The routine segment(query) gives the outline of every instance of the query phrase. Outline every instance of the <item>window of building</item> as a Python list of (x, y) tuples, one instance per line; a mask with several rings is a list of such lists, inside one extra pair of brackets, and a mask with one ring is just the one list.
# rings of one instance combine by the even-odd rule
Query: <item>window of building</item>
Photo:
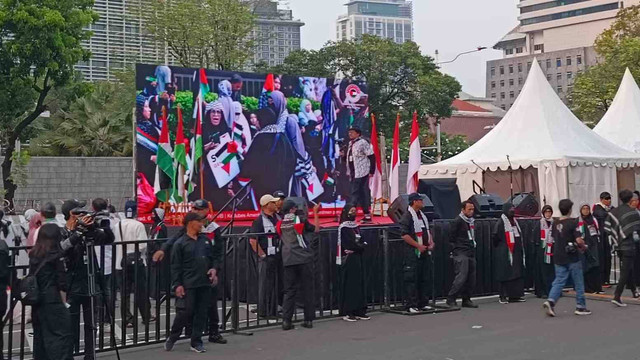
[(522, 63), (518, 63), (518, 71), (520, 74), (523, 70)]
[(513, 79), (509, 79), (509, 85), (512, 86), (514, 85), (514, 79), (512, 78)]
[(491, 93), (491, 98), (495, 99), (496, 97), (496, 93)]
[(572, 79), (573, 77), (573, 73), (571, 72), (567, 72), (566, 76), (568, 80)]
[[(618, 9), (620, 5), (619, 2), (612, 3), (585, 8), (555, 13), (521, 20), (521, 23), (522, 26), (534, 24), (568, 18), (590, 14)], [(567, 3), (567, 0), (562, 1), (552, 1), (548, 2), (549, 4), (560, 3)]]
[(511, 98), (509, 99), (514, 99), (515, 95), (514, 91), (510, 91), (509, 97)]
[(538, 44), (534, 45), (534, 51), (536, 52), (540, 51), (538, 52), (544, 52), (544, 44)]
[(491, 89), (495, 89), (496, 85), (495, 81), (492, 81), (491, 84)]
[(532, 65), (532, 63), (530, 60), (527, 64), (527, 69), (530, 70)]
[(500, 66), (500, 75), (504, 75), (504, 66)]
[(505, 54), (508, 55), (513, 55), (514, 52), (512, 48), (508, 48), (506, 49), (505, 50)]
[(491, 77), (495, 76), (495, 67), (492, 66), (490, 69), (490, 73)]
[(576, 59), (576, 63), (579, 65), (583, 64), (582, 63), (582, 55), (577, 55)]
[(556, 58), (556, 67), (561, 67), (562, 65), (562, 59), (560, 58)]
[(504, 87), (505, 85), (505, 81), (504, 80), (500, 80), (500, 87)]
[(551, 68), (551, 59), (546, 59), (546, 66), (547, 70), (549, 68)]
[(558, 93), (562, 93), (563, 91), (563, 87), (560, 85), (557, 86), (557, 91)]
[(505, 98), (505, 93), (503, 92), (500, 93), (500, 97), (503, 101)]
[(519, 77), (521, 78), (518, 78), (518, 85), (522, 85), (523, 83), (523, 78)]
[(506, 106), (504, 104), (499, 107), (503, 110), (506, 110)]
[(551, 75), (549, 72), (546, 76), (548, 81), (551, 81)]
[(567, 56), (566, 61), (566, 66), (571, 66), (572, 64), (572, 58), (571, 56)]
[(519, 54), (523, 53), (523, 47), (517, 47), (516, 49), (516, 53)]
[(562, 73), (557, 73), (557, 80), (558, 82), (562, 81)]

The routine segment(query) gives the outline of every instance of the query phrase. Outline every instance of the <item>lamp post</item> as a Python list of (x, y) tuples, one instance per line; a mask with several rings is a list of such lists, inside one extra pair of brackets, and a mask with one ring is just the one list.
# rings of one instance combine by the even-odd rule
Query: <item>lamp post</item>
[(438, 57), (439, 53), (437, 49), (436, 51), (436, 65), (446, 64), (455, 62), (458, 58), (464, 55), (481, 51), (487, 49), (487, 47), (481, 46), (480, 46), (476, 48), (476, 49), (460, 53), (454, 58), (451, 60), (442, 62), (438, 62)]

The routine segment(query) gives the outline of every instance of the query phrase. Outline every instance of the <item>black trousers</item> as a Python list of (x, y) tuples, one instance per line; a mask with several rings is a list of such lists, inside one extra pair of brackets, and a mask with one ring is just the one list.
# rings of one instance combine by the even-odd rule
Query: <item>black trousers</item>
[[(134, 263), (127, 261), (127, 265), (123, 267), (124, 286), (121, 287), (122, 293), (122, 311), (127, 323), (131, 323), (135, 320), (131, 310), (130, 298), (132, 293), (134, 293), (134, 305), (138, 307), (139, 314), (144, 323), (148, 323), (150, 319), (150, 304), (146, 272), (147, 270), (141, 258), (140, 258)], [(128, 254), (128, 258), (133, 254)]]
[(191, 346), (202, 345), (202, 335), (206, 326), (207, 312), (210, 306), (211, 298), (211, 291), (210, 287), (200, 287), (198, 288), (186, 289), (186, 295), (181, 299), (176, 299), (176, 307), (177, 313), (172, 325), (169, 338), (174, 342), (178, 340), (182, 332), (191, 322), (192, 325), (191, 336)]
[[(69, 310), (61, 303), (45, 304), (34, 306), (32, 310), (34, 353), (34, 360), (73, 360), (73, 338), (71, 332), (71, 320)], [(86, 351), (91, 348), (85, 347)]]
[(69, 308), (71, 323), (73, 338), (73, 347), (76, 351), (80, 350), (79, 340), (80, 332), (80, 312), (82, 307), (82, 314), (84, 325), (84, 338), (85, 342), (84, 344), (85, 354), (84, 359), (93, 359), (91, 350), (95, 345), (95, 341), (93, 337), (93, 331), (94, 325), (92, 321), (93, 317), (91, 306), (91, 296), (86, 296), (72, 295), (69, 299), (70, 308)]
[(405, 252), (403, 271), (406, 303), (407, 303), (407, 308), (411, 308), (415, 307), (420, 308), (428, 305), (430, 284), (430, 261), (428, 253), (424, 253), (419, 257), (416, 255), (412, 247), (406, 247)]
[(547, 298), (551, 290), (552, 285), (555, 278), (555, 268), (554, 264), (541, 263), (541, 269), (543, 280), (544, 291), (542, 295), (545, 298)]
[(369, 183), (369, 176), (365, 176), (365, 177), (353, 179), (351, 182), (351, 203), (355, 206), (361, 206), (363, 210), (364, 214), (370, 214), (371, 198), (371, 193)]
[(461, 296), (463, 300), (469, 300), (476, 283), (476, 265), (477, 263), (475, 258), (463, 255), (453, 256), (455, 276), (452, 286), (448, 295), (448, 299), (454, 301), (459, 296)]
[(280, 302), (280, 285), (279, 287), (280, 277), (279, 270), (281, 261), (279, 256), (266, 256), (268, 257), (258, 259), (258, 274), (259, 278), (258, 291), (258, 313), (260, 317), (274, 317), (278, 315), (278, 306)]
[(219, 334), (219, 322), (218, 299), (218, 292), (219, 286), (211, 287), (210, 294), (210, 299), (208, 311), (208, 315), (209, 335), (215, 335)]
[(505, 281), (499, 282), (499, 294), (501, 298), (512, 299), (520, 298), (525, 296), (524, 289), (524, 276), (516, 279)]
[(620, 278), (615, 291), (614, 298), (619, 299), (623, 292), (626, 285), (628, 285), (632, 292), (635, 292), (636, 288), (633, 277), (634, 273), (635, 258), (635, 254), (632, 252), (628, 253), (620, 253)]
[(315, 316), (315, 311), (313, 289), (314, 280), (312, 263), (303, 264), (288, 266), (284, 266), (284, 289), (285, 291), (283, 303), (283, 320), (286, 322), (291, 322), (295, 308), (296, 296), (299, 290), (302, 292), (302, 296), (304, 311), (304, 321), (312, 321)]
[(610, 282), (612, 262), (612, 257), (611, 248), (608, 239), (604, 238), (601, 242), (601, 246), (598, 246), (602, 248), (599, 259), (601, 263), (600, 270), (601, 268), (601, 279), (604, 284), (609, 284)]

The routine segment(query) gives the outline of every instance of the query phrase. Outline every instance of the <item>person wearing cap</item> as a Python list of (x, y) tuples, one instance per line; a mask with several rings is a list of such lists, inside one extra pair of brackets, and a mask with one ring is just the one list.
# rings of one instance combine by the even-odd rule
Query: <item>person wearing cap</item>
[[(186, 228), (182, 228), (171, 238), (162, 244), (161, 249), (154, 252), (152, 260), (155, 262), (159, 262), (163, 260), (170, 251), (172, 247), (177, 240), (184, 235), (185, 229)], [(206, 218), (209, 212), (209, 204), (207, 200), (199, 199), (194, 201), (190, 212), (198, 214)]]
[(313, 269), (314, 252), (311, 247), (308, 239), (309, 233), (320, 232), (319, 217), (320, 204), (314, 205), (314, 226), (307, 220), (303, 221), (299, 218), (297, 204), (291, 199), (284, 201), (283, 207), (284, 217), (276, 226), (276, 232), (280, 235), (284, 273), (283, 326), (283, 330), (290, 330), (294, 328), (292, 321), (298, 291), (301, 290), (304, 307), (304, 322), (302, 326), (306, 328), (313, 328), (312, 322), (315, 316), (315, 311), (313, 293), (314, 276)]
[(284, 192), (280, 190), (278, 190), (274, 192), (272, 196), (277, 199), (276, 204), (275, 202), (276, 207), (276, 211), (278, 215), (281, 219), (284, 215), (282, 212), (282, 207), (286, 198), (286, 196)]
[[(83, 240), (85, 236), (93, 239), (93, 244), (97, 246), (112, 244), (115, 238), (109, 228), (93, 227), (93, 218), (85, 213), (86, 202), (81, 202), (77, 200), (67, 200), (62, 204), (61, 209), (66, 222), (64, 228), (61, 229), (62, 239), (60, 246), (65, 254), (65, 264), (67, 271), (68, 301), (74, 339), (74, 349), (80, 352), (80, 316), (81, 310), (84, 324), (84, 349), (92, 349), (95, 345), (95, 340), (93, 335), (94, 327), (93, 317), (91, 306), (91, 296), (89, 290), (89, 281), (87, 265), (85, 261), (87, 257), (85, 245)], [(81, 234), (78, 226), (80, 222), (91, 229)], [(93, 360), (93, 353), (89, 351), (84, 355), (84, 360)], [(98, 263), (95, 253), (92, 253), (94, 264)]]
[(40, 213), (43, 218), (43, 223), (57, 223), (56, 216), (56, 209), (55, 205), (51, 202), (46, 202), (41, 209)]
[[(121, 284), (122, 290), (122, 305), (126, 316), (125, 321), (126, 327), (133, 327), (135, 319), (129, 308), (129, 298), (135, 287), (135, 295), (134, 299), (144, 324), (148, 325), (149, 322), (154, 320), (150, 312), (150, 303), (148, 293), (146, 277), (146, 268), (143, 259), (143, 253), (146, 252), (147, 243), (140, 243), (137, 250), (135, 244), (130, 244), (116, 247), (116, 254), (115, 258), (116, 270), (122, 272), (122, 279), (125, 283)], [(144, 225), (136, 219), (137, 213), (137, 201), (130, 200), (125, 203), (125, 218), (120, 221), (115, 230), (116, 243), (145, 240), (149, 239)]]
[(402, 217), (400, 221), (401, 236), (405, 244), (403, 267), (404, 271), (406, 298), (406, 308), (409, 313), (417, 313), (424, 310), (429, 310), (427, 293), (428, 287), (430, 267), (429, 257), (435, 246), (430, 232), (428, 220), (422, 210), (424, 206), (422, 196), (417, 193), (413, 193), (408, 196), (409, 205), (408, 210)]
[(364, 213), (363, 223), (371, 222), (370, 205), (371, 207), (371, 193), (369, 185), (369, 178), (375, 173), (375, 157), (372, 146), (369, 142), (362, 137), (362, 132), (360, 128), (353, 126), (349, 128), (348, 135), (350, 140), (348, 146), (346, 154), (347, 166), (347, 174), (351, 183), (351, 197), (350, 202), (357, 206), (361, 206)]
[(177, 298), (176, 302), (177, 314), (173, 322), (170, 334), (165, 343), (165, 351), (171, 351), (183, 331), (191, 322), (192, 328), (190, 334), (192, 351), (202, 353), (206, 351), (201, 338), (206, 324), (207, 310), (210, 306), (211, 300), (211, 285), (217, 283), (216, 261), (212, 244), (206, 235), (202, 234), (202, 230), (205, 224), (205, 217), (192, 212), (186, 215), (184, 219), (184, 235), (174, 243), (171, 255), (171, 263), (172, 285)]
[(277, 318), (278, 306), (281, 300), (278, 284), (281, 260), (279, 246), (279, 240), (276, 234), (276, 225), (280, 219), (277, 213), (276, 202), (280, 200), (272, 195), (266, 194), (260, 198), (261, 211), (259, 216), (253, 221), (250, 233), (255, 234), (265, 234), (263, 235), (256, 235), (250, 239), (251, 245), (258, 258), (258, 272), (259, 276), (258, 295), (258, 316), (265, 318)]
[(232, 92), (231, 97), (233, 101), (237, 102), (241, 102), (242, 95), (243, 79), (239, 74), (233, 74), (231, 78), (229, 80), (231, 84), (231, 88)]
[[(604, 288), (611, 288), (610, 282), (612, 261), (612, 256), (610, 244), (607, 235), (605, 231), (600, 231), (600, 242), (598, 246), (599, 257), (601, 260), (601, 279)], [(605, 229), (605, 221), (608, 215), (614, 208), (612, 205), (612, 195), (608, 192), (603, 192), (599, 195), (600, 201), (593, 206), (593, 215), (597, 220), (599, 229)]]

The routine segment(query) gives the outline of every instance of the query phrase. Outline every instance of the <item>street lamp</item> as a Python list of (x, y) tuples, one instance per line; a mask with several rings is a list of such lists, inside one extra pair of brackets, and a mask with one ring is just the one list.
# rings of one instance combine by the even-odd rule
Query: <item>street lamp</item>
[[(453, 59), (449, 61), (439, 62), (436, 63), (436, 65), (446, 64), (451, 63), (455, 61), (461, 56), (463, 55), (481, 51), (487, 49), (487, 47), (481, 46), (480, 46), (476, 48), (476, 49), (460, 53)], [(436, 57), (439, 53), (438, 50), (436, 50)]]

